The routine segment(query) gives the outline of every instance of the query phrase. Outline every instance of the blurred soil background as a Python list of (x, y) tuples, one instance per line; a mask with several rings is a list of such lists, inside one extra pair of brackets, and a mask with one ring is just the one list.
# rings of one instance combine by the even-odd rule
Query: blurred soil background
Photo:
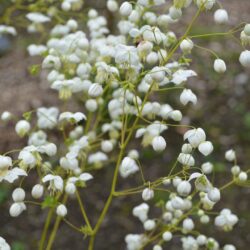
[[(231, 164), (226, 163), (224, 159), (224, 151), (232, 147), (236, 150), (238, 157), (238, 164), (244, 169), (248, 169), (250, 160), (250, 72), (240, 66), (238, 62), (239, 53), (243, 49), (230, 36), (225, 37), (213, 37), (193, 40), (198, 45), (213, 49), (220, 57), (226, 61), (228, 70), (223, 76), (213, 72), (213, 58), (208, 52), (195, 48), (192, 57), (192, 67), (198, 73), (198, 77), (192, 79), (187, 85), (197, 94), (199, 102), (197, 106), (183, 109), (182, 106), (174, 106), (187, 115), (184, 120), (205, 129), (209, 139), (215, 144), (215, 152), (207, 159), (216, 164), (215, 168), (218, 175), (218, 187), (229, 181)], [(20, 37), (11, 41), (11, 47), (0, 56), (0, 113), (7, 110), (20, 117), (24, 112), (36, 109), (41, 106), (47, 107), (62, 104), (58, 101), (57, 93), (50, 89), (46, 79), (46, 71), (33, 77), (29, 72), (29, 66), (41, 63), (41, 58), (32, 58), (28, 56), (25, 47), (29, 42), (30, 37)], [(10, 203), (11, 190), (5, 185), (1, 183), (0, 190), (0, 235), (5, 237), (12, 245), (13, 250), (31, 250), (36, 249), (37, 240), (40, 236), (46, 213), (42, 213), (38, 207), (29, 206), (27, 211), (17, 218), (13, 219), (9, 217), (8, 210)], [(96, 241), (96, 249), (125, 249), (124, 236), (128, 233), (137, 233), (142, 232), (142, 226), (138, 224), (137, 219), (132, 217), (131, 212), (132, 207), (139, 204), (141, 200), (140, 195), (135, 197), (115, 199)], [(240, 216), (240, 220), (233, 232), (225, 233), (205, 225), (205, 234), (213, 236), (223, 244), (232, 243), (236, 245), (238, 250), (249, 250), (250, 242), (250, 189), (238, 187), (226, 190), (221, 201), (217, 206), (218, 211), (221, 207), (227, 207)], [(168, 142), (168, 149), (162, 157), (155, 157), (150, 150), (144, 150), (142, 163), (148, 180), (153, 180), (160, 176), (168, 173), (168, 164), (178, 153), (182, 142), (181, 131), (170, 129), (165, 135)], [(109, 189), (108, 181), (103, 187), (103, 179), (109, 180), (114, 170), (102, 170), (95, 174), (95, 179), (83, 193), (87, 209), (93, 223), (100, 212), (106, 199)], [(53, 249), (58, 250), (78, 250), (87, 249), (87, 245), (82, 236), (75, 233), (66, 225), (62, 223)], [(220, 0), (223, 7), (228, 10), (230, 19), (230, 27), (236, 26), (241, 22), (250, 22), (250, 0)], [(0, 153), (24, 146), (26, 141), (17, 137), (14, 131), (14, 124), (5, 125), (0, 121)], [(192, 34), (201, 34), (229, 30), (228, 26), (215, 26), (213, 20), (213, 12), (203, 13), (194, 26)], [(184, 11), (184, 19), (172, 28), (178, 35), (182, 33), (195, 10)], [(69, 219), (74, 224), (78, 225), (81, 218), (76, 202), (72, 199), (68, 205), (74, 210), (69, 215)], [(87, 6), (96, 5), (102, 12), (106, 1), (100, 1), (88, 1)], [(174, 244), (179, 239), (174, 239), (167, 249), (171, 250), (180, 249), (180, 245)], [(132, 187), (138, 179), (133, 180), (124, 184), (119, 188), (127, 188)], [(160, 97), (167, 102), (172, 101), (179, 105), (169, 94)], [(108, 15), (110, 27), (114, 26), (113, 16), (104, 11), (104, 14)], [(78, 110), (80, 108), (71, 104), (72, 109)], [(36, 182), (35, 176), (30, 186)], [(164, 200), (164, 194), (158, 194)]]

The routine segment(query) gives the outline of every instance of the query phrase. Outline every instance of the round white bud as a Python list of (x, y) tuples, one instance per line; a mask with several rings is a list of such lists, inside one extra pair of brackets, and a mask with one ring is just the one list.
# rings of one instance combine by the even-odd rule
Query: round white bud
[(56, 212), (58, 216), (63, 217), (65, 217), (67, 214), (67, 209), (65, 205), (61, 204), (58, 206), (57, 207)]
[(25, 198), (25, 193), (24, 189), (20, 188), (16, 188), (12, 193), (12, 197), (15, 203), (16, 202), (22, 202)]
[(131, 13), (133, 9), (131, 4), (130, 3), (126, 1), (126, 2), (123, 3), (120, 7), (120, 14), (123, 16), (129, 16)]
[(167, 242), (171, 240), (172, 238), (172, 233), (168, 231), (167, 231), (163, 233), (162, 238), (163, 240)]
[(29, 122), (25, 120), (22, 120), (18, 121), (15, 127), (15, 130), (18, 135), (22, 137), (22, 136), (26, 135), (29, 131), (31, 127)]
[(178, 194), (180, 194), (182, 196), (188, 196), (190, 194), (192, 186), (191, 185), (188, 181), (182, 181), (178, 184), (177, 189)]
[(76, 191), (76, 187), (74, 183), (70, 183), (70, 182), (66, 184), (65, 188), (65, 192), (70, 195), (73, 195)]
[(246, 51), (241, 52), (239, 59), (239, 60), (242, 65), (242, 66), (246, 67), (250, 67), (250, 51), (248, 50), (244, 50)]
[(239, 166), (236, 165), (231, 168), (231, 173), (236, 176), (237, 175), (239, 174), (241, 170)]
[(154, 229), (156, 225), (155, 221), (153, 220), (149, 220), (151, 219), (147, 220), (146, 220), (143, 225), (145, 230), (148, 231), (150, 231)]
[(221, 59), (216, 59), (214, 62), (214, 70), (218, 73), (224, 73), (226, 70), (226, 66), (225, 62)]
[(181, 50), (185, 53), (190, 53), (194, 46), (193, 42), (189, 39), (185, 39), (181, 42), (180, 46)]
[(103, 91), (103, 89), (101, 85), (97, 83), (95, 83), (90, 86), (88, 91), (88, 95), (94, 98), (96, 98), (102, 95)]
[(12, 118), (12, 114), (10, 112), (6, 111), (4, 111), (1, 116), (1, 120), (4, 121), (8, 121)]
[(239, 177), (239, 181), (244, 182), (248, 179), (248, 176), (246, 172), (241, 171), (239, 174), (238, 179)]
[(114, 0), (108, 0), (107, 3), (107, 8), (110, 12), (114, 12), (118, 10), (118, 3)]
[(157, 152), (159, 152), (163, 151), (166, 147), (167, 144), (166, 143), (165, 139), (161, 136), (157, 136), (155, 137), (154, 137), (152, 141), (152, 145), (153, 149)]
[(38, 199), (42, 197), (44, 191), (44, 187), (40, 184), (35, 184), (37, 185), (33, 186), (31, 193), (31, 194), (34, 199)]
[(206, 162), (205, 164), (204, 162), (201, 166), (202, 170), (204, 174), (210, 174), (213, 170), (213, 166), (210, 162)]
[(194, 229), (194, 223), (192, 219), (188, 218), (187, 218), (183, 221), (182, 226), (185, 231), (190, 231)]
[(10, 215), (13, 217), (17, 217), (21, 214), (23, 210), (21, 205), (18, 203), (13, 203), (10, 208), (9, 211)]
[(178, 110), (175, 110), (170, 113), (170, 117), (175, 121), (181, 121), (182, 117), (182, 113)]
[(173, 6), (172, 5), (169, 9), (169, 14), (170, 16), (173, 20), (178, 19), (182, 16), (182, 10), (180, 9), (178, 9)]
[(226, 151), (225, 156), (226, 160), (230, 161), (234, 161), (236, 159), (236, 155), (234, 150), (230, 149), (231, 150)]
[(113, 149), (113, 144), (110, 140), (106, 140), (101, 142), (101, 147), (102, 151), (108, 153), (112, 151)]
[(219, 201), (221, 197), (220, 190), (217, 188), (211, 188), (210, 190), (209, 188), (208, 195), (209, 200), (211, 200), (213, 202), (217, 202)]
[(151, 200), (154, 196), (154, 191), (153, 190), (149, 188), (145, 188), (142, 193), (142, 199), (145, 201)]
[(98, 106), (97, 101), (94, 99), (90, 99), (86, 101), (85, 105), (86, 109), (90, 112), (95, 112), (97, 110)]
[(224, 9), (219, 9), (215, 11), (214, 16), (214, 21), (219, 24), (223, 24), (227, 23), (229, 19), (227, 11)]
[(212, 153), (213, 149), (213, 146), (211, 142), (209, 141), (206, 141), (202, 142), (200, 145), (199, 143), (198, 149), (200, 152), (201, 153), (205, 156), (207, 156)]
[(244, 33), (248, 36), (250, 36), (250, 24), (246, 24), (244, 28)]

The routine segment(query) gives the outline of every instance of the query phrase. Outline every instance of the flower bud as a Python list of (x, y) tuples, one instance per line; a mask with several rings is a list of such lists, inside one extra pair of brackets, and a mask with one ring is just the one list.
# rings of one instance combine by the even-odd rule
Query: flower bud
[(214, 62), (214, 70), (218, 73), (224, 73), (226, 70), (226, 66), (225, 62), (221, 59), (216, 59)]
[(236, 247), (234, 245), (228, 244), (224, 246), (223, 249), (224, 250), (236, 250)]
[(118, 10), (118, 5), (116, 1), (114, 0), (108, 0), (107, 3), (107, 8), (110, 12), (114, 12)]
[(95, 83), (90, 86), (88, 91), (88, 95), (94, 98), (96, 98), (102, 95), (103, 91), (103, 89), (101, 85), (97, 83)]
[(218, 24), (223, 24), (228, 23), (228, 14), (226, 10), (224, 9), (219, 9), (215, 11), (214, 16), (214, 21)]
[(246, 24), (244, 28), (244, 33), (248, 36), (250, 36), (250, 24)]
[(113, 143), (109, 140), (104, 140), (106, 141), (102, 141), (101, 146), (102, 151), (107, 153), (112, 151), (113, 149)]
[(154, 191), (153, 190), (149, 188), (145, 188), (142, 193), (142, 199), (145, 201), (151, 200), (154, 196)]
[(126, 2), (123, 3), (120, 7), (120, 14), (123, 16), (129, 16), (131, 13), (133, 9), (131, 4), (130, 3), (126, 1)]
[(241, 171), (238, 177), (239, 179), (239, 181), (243, 182), (247, 181), (248, 177), (247, 173), (242, 171)]
[(90, 99), (86, 101), (85, 105), (86, 109), (90, 112), (95, 112), (97, 110), (98, 106), (98, 105), (95, 99)]
[(209, 141), (206, 141), (202, 142), (200, 145), (199, 143), (198, 149), (200, 152), (201, 153), (206, 156), (207, 156), (212, 153), (213, 149), (213, 146), (211, 142)]
[(231, 173), (236, 176), (240, 173), (241, 170), (239, 166), (236, 165), (231, 168)]
[(167, 231), (163, 233), (162, 238), (163, 240), (167, 242), (171, 240), (172, 238), (172, 233), (168, 231)]
[(162, 246), (160, 245), (154, 245), (153, 250), (163, 250)]
[(196, 240), (198, 244), (198, 245), (202, 246), (206, 244), (207, 242), (207, 237), (204, 235), (199, 235)]
[(236, 159), (236, 155), (234, 150), (231, 149), (231, 150), (226, 151), (225, 156), (226, 160), (230, 161), (234, 161)]
[(167, 144), (166, 143), (165, 139), (161, 136), (157, 136), (152, 140), (152, 144), (153, 148), (156, 152), (160, 152), (164, 150), (165, 149)]
[(42, 197), (44, 191), (44, 187), (40, 184), (35, 184), (37, 185), (33, 186), (31, 193), (31, 194), (34, 199), (38, 199)]
[(185, 53), (190, 53), (194, 46), (193, 42), (189, 39), (184, 39), (181, 43), (180, 45), (180, 49)]
[(181, 151), (182, 153), (189, 154), (192, 152), (192, 146), (188, 143), (184, 143), (186, 144), (183, 144)]
[(190, 231), (194, 229), (194, 223), (192, 219), (188, 218), (186, 218), (183, 222), (182, 226), (185, 231)]
[(175, 110), (170, 113), (170, 117), (175, 121), (181, 121), (182, 117), (182, 113), (178, 110)]
[(202, 215), (200, 219), (200, 221), (202, 224), (206, 224), (209, 223), (210, 219), (208, 215)]
[(169, 8), (169, 13), (170, 17), (174, 20), (179, 19), (182, 15), (182, 10), (180, 9), (174, 8), (176, 7), (172, 6)]
[(208, 193), (208, 197), (211, 201), (216, 203), (217, 202), (219, 201), (221, 197), (220, 190), (217, 188), (213, 188), (209, 190)]
[(58, 206), (57, 207), (56, 212), (58, 216), (63, 217), (65, 217), (67, 214), (67, 209), (65, 205), (61, 204)]
[(18, 121), (18, 122), (15, 127), (15, 130), (18, 135), (22, 137), (28, 133), (30, 129), (31, 128), (30, 123), (25, 120), (22, 120)]
[(184, 196), (188, 196), (190, 194), (191, 190), (191, 188), (192, 188), (190, 183), (187, 181), (183, 181), (179, 183), (177, 187), (177, 191), (179, 195)]
[(150, 231), (154, 229), (156, 225), (155, 221), (153, 220), (146, 220), (143, 225), (145, 230), (148, 231)]
[(25, 198), (25, 191), (21, 188), (16, 188), (12, 193), (12, 197), (15, 203), (16, 202), (22, 202)]
[(10, 208), (9, 211), (10, 215), (13, 217), (17, 217), (21, 214), (23, 210), (21, 204), (19, 203), (13, 203)]
[(1, 116), (1, 120), (7, 122), (5, 121), (9, 121), (12, 117), (12, 114), (10, 112), (6, 111), (4, 111)]
[(241, 52), (239, 59), (239, 60), (242, 65), (242, 66), (246, 67), (250, 67), (250, 51), (248, 50), (244, 50), (246, 51)]
[(65, 192), (70, 195), (73, 195), (76, 191), (76, 187), (74, 183), (70, 183), (70, 182), (66, 184), (65, 188)]
[(203, 163), (201, 167), (204, 174), (210, 174), (213, 170), (213, 165), (209, 162), (205, 162), (207, 163)]

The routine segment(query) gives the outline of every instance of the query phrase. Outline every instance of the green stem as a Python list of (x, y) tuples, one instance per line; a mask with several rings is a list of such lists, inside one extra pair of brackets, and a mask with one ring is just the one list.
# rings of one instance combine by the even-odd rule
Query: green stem
[[(50, 235), (46, 249), (47, 250), (51, 250), (53, 244), (58, 230), (60, 223), (61, 222), (63, 218), (59, 216), (58, 217), (57, 215), (56, 220), (54, 224), (54, 226)], [(69, 195), (65, 194), (62, 201), (62, 204), (65, 204), (67, 200), (68, 196)]]
[(39, 243), (39, 250), (43, 250), (45, 241), (46, 239), (47, 234), (48, 230), (50, 224), (54, 209), (52, 208), (51, 208), (48, 213), (45, 224), (43, 230), (40, 242)]

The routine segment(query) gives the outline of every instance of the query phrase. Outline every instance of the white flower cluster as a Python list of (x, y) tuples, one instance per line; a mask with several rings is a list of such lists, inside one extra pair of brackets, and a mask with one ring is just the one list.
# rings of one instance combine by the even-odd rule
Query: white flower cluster
[[(121, 18), (117, 25), (118, 33), (112, 34), (108, 27), (108, 20), (94, 9), (89, 9), (87, 15), (86, 30), (82, 30), (82, 24), (77, 18), (53, 23), (61, 12), (79, 11), (83, 5), (83, 0), (62, 0), (58, 16), (51, 10), (47, 13), (31, 12), (25, 16), (31, 23), (26, 30), (31, 33), (44, 31), (48, 22), (51, 26), (46, 44), (30, 44), (27, 49), (31, 56), (43, 56), (42, 66), (47, 72), (47, 79), (52, 89), (58, 91), (59, 98), (64, 101), (73, 100), (81, 102), (79, 111), (60, 110), (56, 107), (40, 107), (34, 112), (25, 113), (22, 119), (16, 122), (15, 131), (21, 137), (27, 138), (27, 145), (18, 151), (17, 158), (10, 152), (0, 156), (0, 181), (13, 182), (22, 176), (21, 185), (29, 174), (36, 171), (38, 175), (36, 184), (31, 188), (31, 196), (35, 199), (40, 199), (42, 205), (54, 208), (56, 215), (64, 218), (69, 212), (66, 203), (67, 198), (77, 197), (86, 225), (78, 230), (89, 236), (95, 237), (112, 201), (115, 196), (139, 193), (144, 202), (133, 209), (133, 214), (143, 225), (145, 233), (135, 234), (128, 234), (125, 238), (128, 250), (137, 250), (153, 243), (153, 250), (161, 250), (176, 234), (180, 235), (183, 250), (194, 250), (202, 248), (218, 250), (220, 246), (216, 239), (195, 232), (197, 223), (208, 224), (214, 215), (210, 212), (221, 199), (221, 192), (226, 186), (216, 187), (210, 176), (215, 170), (208, 158), (215, 148), (203, 129), (186, 125), (180, 107), (199, 103), (196, 94), (186, 86), (186, 82), (197, 75), (191, 68), (187, 58), (195, 47), (194, 41), (189, 36), (190, 28), (181, 39), (170, 29), (172, 24), (179, 21), (184, 11), (193, 3), (200, 10), (209, 10), (215, 5), (215, 0), (176, 0), (164, 15), (157, 9), (165, 4), (165, 0), (139, 0), (133, 3), (126, 1), (119, 5), (117, 0), (109, 0), (105, 3), (110, 12), (119, 12)], [(90, 227), (78, 190), (86, 186), (86, 182), (93, 179), (95, 170), (115, 165), (114, 175), (111, 186), (111, 193), (95, 227)], [(170, 158), (176, 163), (171, 167), (167, 166), (168, 174), (154, 181), (148, 181), (143, 174), (143, 167), (140, 161), (143, 155), (142, 147), (152, 149), (152, 153), (158, 156), (167, 152), (172, 142), (167, 138), (167, 132), (174, 127), (181, 127), (184, 141), (176, 155)], [(249, 176), (247, 171), (243, 171), (237, 164), (235, 151), (231, 149), (225, 153), (226, 160), (233, 163), (231, 170), (233, 183), (245, 184)], [(23, 186), (13, 190), (12, 197), (14, 202), (9, 211), (12, 217), (18, 216), (26, 209), (25, 192)], [(231, 230), (239, 218), (228, 209), (223, 209), (213, 223), (225, 231)], [(116, 185), (119, 177), (128, 178), (141, 173), (144, 185), (124, 191), (116, 191)], [(158, 190), (168, 194), (161, 203), (162, 213), (159, 218), (149, 217), (150, 203), (156, 201)], [(230, 21), (227, 11), (219, 8), (214, 14), (214, 19), (217, 24), (226, 24)], [(213, 64), (215, 72), (224, 73), (227, 69), (226, 63), (217, 57)], [(246, 67), (250, 67), (250, 51), (246, 50), (240, 54), (240, 63)], [(250, 43), (250, 25), (246, 24), (240, 38), (244, 44)], [(15, 34), (15, 30), (8, 26), (0, 25), (0, 32)], [(6, 110), (0, 117), (5, 122), (12, 120), (13, 115)], [(174, 98), (160, 98), (157, 93), (167, 93), (169, 90)], [(7, 243), (0, 237), (0, 244), (7, 249)], [(224, 245), (224, 250), (236, 249), (231, 245)], [(57, 131), (60, 141), (56, 140), (52, 131)], [(51, 205), (46, 197), (52, 198)], [(130, 143), (133, 149), (127, 150)], [(71, 227), (76, 227), (66, 220)], [(204, 156), (206, 161), (200, 163)], [(36, 122), (32, 114), (36, 114)]]

